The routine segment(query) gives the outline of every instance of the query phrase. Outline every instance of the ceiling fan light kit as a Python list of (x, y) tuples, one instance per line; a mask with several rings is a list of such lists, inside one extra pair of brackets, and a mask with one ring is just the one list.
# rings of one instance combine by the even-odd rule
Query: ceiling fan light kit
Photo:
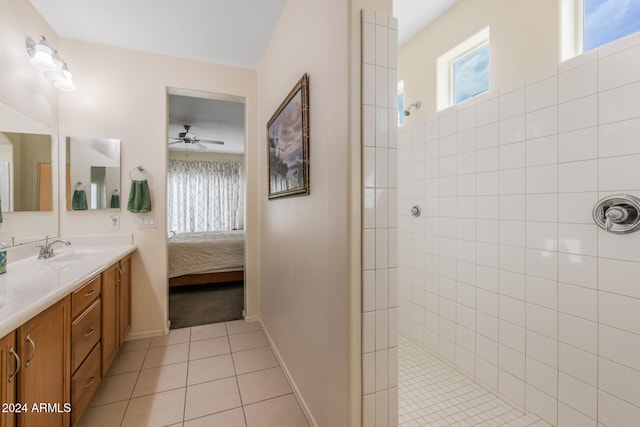
[(169, 145), (180, 144), (186, 144), (197, 145), (201, 149), (209, 149), (205, 144), (225, 145), (223, 141), (200, 139), (197, 138), (196, 134), (190, 132), (191, 126), (186, 124), (182, 126), (184, 126), (185, 132), (180, 132), (177, 137), (170, 137), (171, 141), (170, 140)]

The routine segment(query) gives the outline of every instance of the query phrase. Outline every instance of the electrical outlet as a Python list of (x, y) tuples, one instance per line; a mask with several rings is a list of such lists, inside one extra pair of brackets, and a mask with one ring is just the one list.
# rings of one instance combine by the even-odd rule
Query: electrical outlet
[(109, 217), (109, 230), (119, 230), (120, 228), (120, 219), (118, 215), (112, 215), (110, 216)]

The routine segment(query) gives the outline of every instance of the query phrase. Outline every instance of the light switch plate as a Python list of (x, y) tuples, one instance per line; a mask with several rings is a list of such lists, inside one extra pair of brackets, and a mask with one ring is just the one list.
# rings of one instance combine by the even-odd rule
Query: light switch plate
[(137, 226), (139, 228), (156, 228), (157, 224), (156, 217), (151, 215), (141, 215), (143, 216), (138, 216), (136, 220)]
[(109, 221), (108, 226), (109, 230), (111, 230), (116, 231), (120, 229), (120, 217), (117, 215), (113, 215), (109, 216)]

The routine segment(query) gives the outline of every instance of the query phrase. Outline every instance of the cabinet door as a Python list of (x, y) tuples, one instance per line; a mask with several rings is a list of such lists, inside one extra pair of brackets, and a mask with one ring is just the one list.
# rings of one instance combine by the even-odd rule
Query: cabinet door
[(131, 257), (129, 256), (120, 261), (120, 278), (119, 323), (120, 336), (119, 337), (119, 343), (121, 346), (131, 327)]
[[(70, 398), (70, 297), (68, 296), (62, 300), (30, 320), (18, 329), (17, 342), (22, 365), (18, 375), (18, 402), (29, 405), (29, 412), (18, 414), (18, 425), (22, 427), (47, 427), (68, 426), (70, 418), (68, 413)], [(39, 411), (35, 411), (33, 407), (34, 403)]]
[[(0, 340), (0, 398), (2, 403), (16, 403), (16, 389), (17, 377), (14, 375), (19, 367), (15, 343), (15, 332), (12, 332)], [(0, 427), (11, 427), (15, 426), (15, 413), (2, 411), (0, 414)]]
[(118, 312), (119, 296), (118, 264), (114, 264), (102, 273), (102, 316), (102, 334), (101, 338), (102, 352), (102, 375), (105, 376), (115, 357), (119, 348)]

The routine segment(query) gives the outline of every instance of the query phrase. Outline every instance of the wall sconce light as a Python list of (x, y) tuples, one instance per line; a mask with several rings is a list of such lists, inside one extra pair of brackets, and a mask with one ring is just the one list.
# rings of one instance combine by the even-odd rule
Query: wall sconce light
[(67, 65), (62, 59), (57, 52), (50, 47), (45, 37), (43, 35), (41, 41), (36, 44), (31, 37), (27, 37), (26, 42), (26, 49), (30, 59), (31, 64), (44, 71), (44, 76), (53, 82), (54, 86), (60, 90), (67, 91), (75, 91), (76, 89), (72, 79), (72, 74), (69, 70)]

